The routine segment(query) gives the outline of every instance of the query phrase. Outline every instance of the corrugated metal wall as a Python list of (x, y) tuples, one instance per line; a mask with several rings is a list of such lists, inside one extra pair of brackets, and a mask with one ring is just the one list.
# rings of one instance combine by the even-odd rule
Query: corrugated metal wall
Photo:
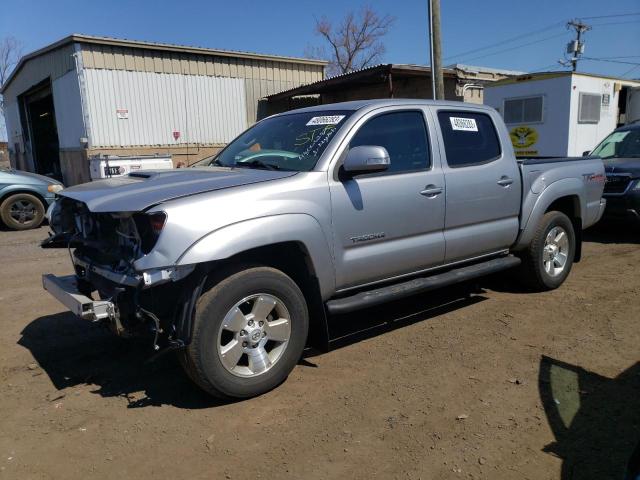
[[(193, 143), (204, 145), (225, 144), (247, 127), (246, 115), (247, 103), (243, 79), (239, 79), (197, 75), (189, 75), (101, 69), (85, 69), (85, 76), (91, 147), (162, 145)], [(180, 132), (180, 138), (176, 141), (173, 137), (174, 130)], [(119, 119), (117, 109), (128, 111), (120, 113)]]
[(296, 62), (246, 58), (173, 52), (105, 45), (82, 44), (83, 63), (85, 68), (124, 71), (138, 71), (142, 72), (239, 78), (244, 79), (246, 95), (246, 119), (249, 124), (254, 123), (260, 116), (258, 109), (259, 100), (271, 94), (323, 79), (324, 65)]
[(47, 78), (55, 79), (61, 77), (71, 70), (75, 70), (74, 45), (70, 44), (41, 55), (26, 62), (4, 92), (4, 97), (12, 99)]
[(74, 69), (52, 82), (52, 90), (56, 122), (58, 133), (59, 145), (60, 149), (81, 148), (80, 138), (85, 136), (81, 100), (78, 81), (78, 77)]
[(23, 133), (20, 118), (20, 112), (18, 96), (46, 79), (56, 80), (71, 71), (75, 72), (74, 46), (70, 44), (43, 54), (26, 62), (5, 90), (3, 96), (5, 103), (5, 118), (9, 147), (14, 151), (12, 155), (15, 157), (16, 166), (23, 169), (33, 169), (33, 164), (30, 147), (24, 143), (26, 137)]

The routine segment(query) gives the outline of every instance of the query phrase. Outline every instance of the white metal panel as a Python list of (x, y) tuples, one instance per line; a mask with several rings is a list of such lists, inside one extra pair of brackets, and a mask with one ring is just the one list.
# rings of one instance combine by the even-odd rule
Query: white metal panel
[[(566, 155), (573, 156), (578, 156), (586, 151), (590, 151), (606, 136), (616, 128), (618, 113), (618, 93), (614, 89), (615, 81), (611, 79), (586, 76), (577, 74), (572, 76), (572, 83), (567, 92), (571, 99), (571, 108), (569, 138), (569, 147)], [(579, 123), (579, 103), (580, 93), (587, 93), (603, 95), (609, 95), (609, 105), (601, 105), (600, 118), (597, 123)]]
[(5, 118), (4, 115), (0, 115), (0, 142), (7, 142), (8, 140), (8, 136), (5, 122)]
[(629, 88), (627, 91), (626, 120), (625, 118), (626, 123), (636, 122), (640, 120), (640, 87), (635, 88)]
[(57, 129), (60, 148), (77, 148), (81, 147), (80, 138), (85, 136), (80, 93), (77, 72), (73, 70), (52, 82), (52, 89)]
[[(504, 117), (504, 101), (508, 99), (522, 98), (540, 95), (543, 97), (543, 117), (541, 122), (506, 124), (511, 135), (516, 155), (529, 156), (567, 156), (569, 150), (568, 146), (569, 132), (571, 75), (563, 75), (554, 77), (494, 85), (486, 85), (484, 91), (484, 103), (497, 109)], [(514, 141), (520, 133), (528, 134), (527, 141), (520, 146), (518, 140)]]
[(18, 102), (15, 101), (5, 103), (4, 108), (4, 118), (6, 126), (7, 138), (10, 148), (13, 148), (13, 143), (21, 141), (22, 131), (19, 114)]
[[(185, 144), (226, 144), (247, 127), (246, 114), (246, 98), (243, 80), (232, 78), (131, 71), (86, 69), (86, 101), (90, 123), (90, 145), (94, 147), (135, 146)], [(173, 131), (181, 132), (177, 141), (173, 136)], [(117, 110), (127, 111), (121, 113), (119, 119)]]

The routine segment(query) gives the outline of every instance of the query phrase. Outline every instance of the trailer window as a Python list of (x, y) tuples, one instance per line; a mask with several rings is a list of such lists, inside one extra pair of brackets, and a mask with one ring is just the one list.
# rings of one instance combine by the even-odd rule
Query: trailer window
[(579, 95), (579, 102), (578, 123), (588, 123), (595, 124), (600, 121), (601, 99), (601, 94), (585, 93), (581, 92)]
[(472, 166), (490, 162), (500, 157), (501, 149), (496, 129), (490, 117), (486, 114), (463, 111), (438, 111), (438, 118), (443, 138), (447, 164), (452, 168)]
[(532, 97), (512, 99), (504, 100), (504, 119), (506, 124), (525, 123), (534, 123), (541, 122), (543, 118), (543, 96), (536, 96)]

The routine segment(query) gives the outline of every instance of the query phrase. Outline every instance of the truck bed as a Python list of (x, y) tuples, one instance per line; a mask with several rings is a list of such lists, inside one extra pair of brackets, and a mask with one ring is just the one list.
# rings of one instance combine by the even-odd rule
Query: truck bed
[[(600, 157), (528, 157), (518, 159), (522, 181), (521, 229), (526, 230), (530, 220), (535, 225), (539, 219), (531, 217), (535, 211), (538, 215), (546, 211), (546, 207), (542, 209), (536, 208), (536, 204), (563, 198), (576, 198), (581, 206), (582, 228), (586, 228), (594, 223), (599, 219), (602, 212), (601, 197), (603, 185), (605, 180), (603, 163)], [(519, 245), (523, 245), (529, 239), (527, 235), (522, 235), (519, 240)]]

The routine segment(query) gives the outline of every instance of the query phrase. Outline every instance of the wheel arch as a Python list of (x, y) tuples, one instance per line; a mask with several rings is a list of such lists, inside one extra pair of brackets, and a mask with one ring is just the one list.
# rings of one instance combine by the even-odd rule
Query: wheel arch
[(237, 264), (249, 264), (269, 266), (279, 269), (289, 276), (298, 284), (307, 300), (310, 317), (309, 343), (320, 350), (326, 350), (328, 346), (327, 322), (324, 301), (335, 291), (335, 276), (333, 258), (328, 242), (317, 220), (312, 216), (305, 214), (289, 214), (257, 218), (227, 226), (213, 232), (197, 241), (176, 261), (176, 265), (196, 264), (207, 273)]
[(582, 232), (583, 220), (586, 214), (586, 201), (583, 195), (583, 184), (576, 178), (567, 178), (550, 184), (535, 200), (528, 216), (523, 215), (522, 230), (513, 249), (519, 251), (527, 248), (532, 239), (538, 225), (542, 218), (547, 212), (555, 210), (563, 213), (569, 217), (574, 228), (576, 243), (574, 261), (578, 262), (581, 258), (582, 246)]
[(315, 267), (310, 254), (305, 244), (299, 241), (286, 241), (253, 248), (240, 252), (224, 260), (212, 262), (210, 266), (211, 270), (237, 264), (250, 264), (271, 267), (281, 271), (291, 278), (301, 290), (306, 300), (309, 311), (309, 331), (307, 343), (312, 346), (322, 351), (328, 350), (328, 326), (325, 308)]
[(551, 203), (544, 212), (545, 214), (551, 211), (558, 211), (565, 214), (570, 220), (574, 228), (575, 242), (574, 262), (576, 263), (580, 261), (582, 252), (582, 229), (583, 219), (580, 205), (580, 199), (578, 195), (566, 195), (568, 196), (561, 197)]
[(46, 211), (48, 203), (44, 197), (40, 192), (23, 187), (19, 187), (8, 191), (3, 191), (0, 195), (0, 205), (9, 197), (16, 194), (27, 194), (31, 195), (35, 197), (42, 203), (43, 207)]

